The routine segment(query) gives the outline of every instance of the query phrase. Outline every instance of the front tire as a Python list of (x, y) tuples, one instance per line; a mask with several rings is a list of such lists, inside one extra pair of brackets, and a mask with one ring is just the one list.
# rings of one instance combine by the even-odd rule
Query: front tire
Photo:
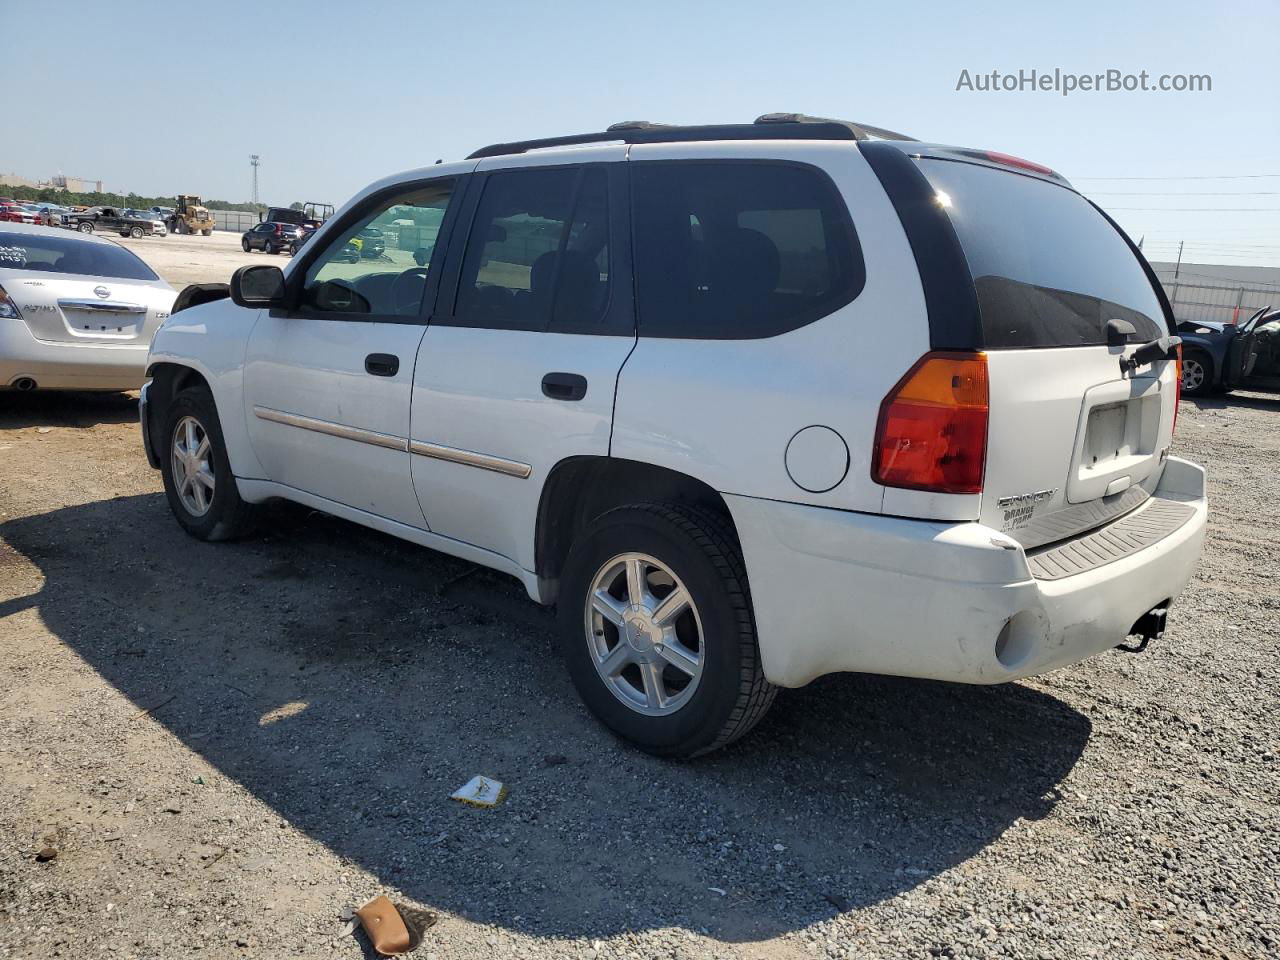
[(210, 236), (212, 233), (212, 229), (205, 229), (201, 231), (203, 236)]
[(1213, 363), (1207, 355), (1199, 351), (1188, 351), (1184, 356), (1182, 366), (1182, 381), (1181, 388), (1183, 396), (1194, 397), (1203, 396), (1209, 393), (1213, 385)]
[(245, 253), (251, 252), (251, 247), (249, 242), (247, 238), (242, 238), (242, 248)]
[(80, 223), (77, 228), (79, 232), (88, 234), (93, 232), (94, 228), (91, 222), (86, 221)]
[(176, 396), (166, 412), (163, 445), (160, 451), (161, 468), (166, 497), (178, 523), (191, 536), (204, 541), (227, 540), (242, 536), (252, 528), (256, 510), (241, 499), (229, 463), (213, 396), (207, 387), (186, 388)]
[(646, 752), (661, 756), (692, 756), (718, 749), (747, 733), (765, 715), (777, 691), (764, 677), (744, 564), (735, 535), (726, 519), (709, 511), (684, 505), (645, 503), (619, 507), (597, 518), (574, 544), (562, 574), (558, 616), (562, 648), (571, 677), (582, 699), (605, 725)]

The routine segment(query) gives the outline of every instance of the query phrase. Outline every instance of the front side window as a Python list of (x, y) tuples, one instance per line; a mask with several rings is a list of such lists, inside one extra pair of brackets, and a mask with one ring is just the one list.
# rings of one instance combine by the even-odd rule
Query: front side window
[(507, 329), (542, 330), (555, 327), (588, 328), (601, 322), (608, 307), (610, 271), (607, 174), (601, 166), (522, 169), (489, 174), (471, 228), (464, 258), (455, 313), (456, 321), (465, 325)]
[(456, 183), (452, 178), (419, 185), (379, 201), (366, 214), (329, 236), (321, 254), (307, 267), (300, 304), (309, 312), (368, 314), (378, 316), (418, 316), (436, 249), (436, 242)]
[(636, 273), (641, 335), (653, 337), (722, 339), (771, 337), (813, 321), (848, 303), (863, 287), (865, 266), (843, 201), (828, 177), (816, 168), (798, 164), (746, 161), (642, 161), (632, 164)]

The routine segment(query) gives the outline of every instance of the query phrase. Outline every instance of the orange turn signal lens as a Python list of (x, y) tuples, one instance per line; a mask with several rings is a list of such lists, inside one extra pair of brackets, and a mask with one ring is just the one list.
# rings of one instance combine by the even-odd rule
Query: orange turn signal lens
[(989, 407), (987, 361), (984, 353), (933, 352), (922, 357), (882, 401), (877, 427), (872, 471), (875, 482), (888, 486), (948, 493), (981, 493), (984, 473)]

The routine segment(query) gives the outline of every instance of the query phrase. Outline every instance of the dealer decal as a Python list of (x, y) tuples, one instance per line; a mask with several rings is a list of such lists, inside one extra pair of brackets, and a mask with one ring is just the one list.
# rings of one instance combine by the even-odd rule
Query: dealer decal
[(1038, 505), (1050, 499), (1057, 491), (1057, 487), (1029, 493), (1002, 497), (997, 500), (997, 505), (1003, 512), (1003, 519), (1001, 529), (1006, 531), (1022, 528), (1030, 522)]

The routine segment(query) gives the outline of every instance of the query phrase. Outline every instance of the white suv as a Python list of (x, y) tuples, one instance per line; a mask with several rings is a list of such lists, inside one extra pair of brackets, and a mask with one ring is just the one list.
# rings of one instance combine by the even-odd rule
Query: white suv
[[(536, 602), (558, 605), (566, 665), (584, 701), (614, 731), (654, 754), (691, 755), (723, 746), (752, 728), (781, 686), (798, 687), (829, 671), (859, 671), (988, 684), (1028, 677), (1162, 631), (1165, 610), (1192, 576), (1205, 532), (1204, 471), (1169, 454), (1178, 400), (1177, 350), (1168, 305), (1144, 259), (1114, 223), (1050, 169), (1001, 154), (923, 144), (863, 125), (778, 114), (746, 124), (691, 127), (623, 123), (601, 133), (509, 144), (376, 182), (327, 222), (289, 265), (241, 267), (226, 298), (177, 311), (155, 337), (143, 399), (144, 442), (180, 524), (198, 539), (228, 539), (246, 530), (256, 503), (282, 497), (518, 577)], [(376, 257), (360, 241), (372, 228), (386, 240)]]

